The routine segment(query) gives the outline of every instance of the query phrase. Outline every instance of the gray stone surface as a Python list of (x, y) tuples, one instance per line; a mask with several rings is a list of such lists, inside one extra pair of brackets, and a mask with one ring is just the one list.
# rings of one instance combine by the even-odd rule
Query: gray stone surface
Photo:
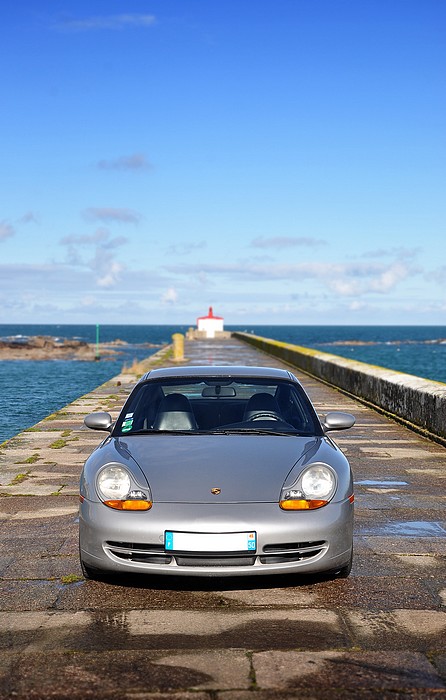
[[(320, 414), (337, 409), (353, 412), (358, 418), (353, 430), (334, 436), (352, 463), (356, 485), (355, 561), (350, 578), (342, 580), (278, 576), (263, 579), (209, 580), (126, 577), (105, 582), (84, 581), (77, 556), (78, 481), (83, 460), (103, 437), (83, 427), (82, 416), (93, 410), (108, 410), (115, 416), (138, 376), (127, 372), (105, 384), (0, 447), (0, 699), (103, 698), (218, 700), (259, 700), (316, 698), (320, 700), (384, 700), (446, 698), (446, 530), (445, 509), (446, 449), (410, 431), (353, 399), (297, 371)], [(246, 345), (233, 340), (187, 342), (185, 355), (192, 364), (282, 364)], [(147, 367), (160, 361), (160, 354), (148, 360)]]

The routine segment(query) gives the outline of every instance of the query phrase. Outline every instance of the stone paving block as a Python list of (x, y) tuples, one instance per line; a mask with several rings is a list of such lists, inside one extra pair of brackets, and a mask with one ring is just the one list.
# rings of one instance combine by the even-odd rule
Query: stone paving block
[(442, 652), (431, 656), (432, 662), (440, 676), (441, 676), (446, 686), (446, 651)]
[(223, 599), (228, 599), (245, 605), (252, 606), (275, 607), (292, 606), (307, 607), (317, 605), (319, 598), (317, 591), (313, 591), (306, 589), (304, 590), (294, 587), (292, 588), (275, 588), (222, 591), (220, 593)]
[(58, 492), (65, 484), (58, 479), (38, 481), (40, 480), (27, 479), (15, 486), (1, 487), (2, 492), (10, 496), (31, 496), (50, 497)]
[(347, 579), (332, 582), (328, 582), (317, 587), (318, 595), (318, 602), (319, 606), (334, 607), (338, 606), (344, 609), (362, 609), (366, 605), (369, 610), (392, 610), (399, 607), (407, 607), (413, 609), (424, 609), (435, 606), (438, 601), (435, 593), (426, 584), (425, 580), (419, 576), (411, 578), (404, 575), (392, 578), (378, 575), (378, 571), (375, 576), (352, 576)]
[[(48, 507), (48, 499), (39, 497), (16, 497), (12, 498), (6, 497), (0, 497), (0, 510), (9, 514), (13, 514), (22, 511), (26, 512), (29, 511), (40, 510)], [(78, 504), (78, 497), (66, 496), (58, 496), (56, 501), (57, 507), (65, 506), (67, 504)]]
[(199, 690), (224, 690), (238, 688), (249, 688), (252, 682), (250, 677), (251, 667), (250, 661), (245, 651), (230, 649), (231, 650), (203, 651), (193, 654), (177, 653), (164, 658), (157, 659), (156, 665), (161, 665), (186, 668), (204, 674), (211, 675), (210, 679), (198, 684), (192, 688)]
[(345, 619), (352, 629), (358, 644), (367, 649), (383, 648), (404, 649), (426, 651), (440, 650), (444, 648), (446, 640), (446, 612), (435, 610), (427, 610), (402, 609), (386, 612), (365, 610), (345, 611)]
[(4, 580), (17, 580), (25, 578), (28, 580), (56, 580), (62, 583), (62, 578), (71, 575), (83, 578), (77, 554), (69, 556), (41, 556), (20, 554), (14, 558), (9, 557), (9, 565), (1, 567), (2, 559), (0, 556), (0, 574)]
[[(255, 689), (254, 693), (250, 691), (224, 691), (216, 694), (216, 700), (435, 700), (444, 699), (443, 691), (436, 689), (432, 690), (425, 688), (419, 689), (415, 688), (405, 691), (378, 689), (374, 688), (336, 689), (317, 687), (313, 688), (298, 688), (294, 690), (276, 689), (263, 690)], [(149, 696), (137, 700), (152, 700)], [(190, 696), (189, 700), (194, 700)]]
[[(57, 608), (61, 610), (68, 610), (79, 609), (82, 605), (87, 609), (96, 611), (99, 613), (112, 611), (145, 610), (205, 610), (210, 611), (214, 609), (233, 607), (238, 607), (237, 603), (223, 597), (223, 594), (211, 588), (202, 590), (197, 586), (186, 590), (184, 580), (164, 582), (161, 576), (159, 582), (142, 577), (123, 577), (115, 580), (114, 585), (105, 582), (87, 581), (79, 587), (63, 587), (57, 602)], [(77, 538), (73, 543), (73, 552), (77, 551)]]
[[(95, 631), (96, 624), (93, 615), (86, 611), (61, 612), (52, 610), (47, 611), (9, 612), (0, 612), (0, 645), (13, 649), (20, 648), (28, 651), (43, 651), (47, 649), (62, 651), (89, 648), (88, 640), (91, 633)], [(106, 642), (102, 645), (107, 649), (108, 646)]]
[(58, 599), (61, 583), (50, 581), (40, 581), (0, 580), (0, 611), (33, 611), (46, 610), (54, 607)]
[(30, 611), (26, 612), (0, 612), (0, 649), (2, 650), (1, 659), (5, 649), (23, 650), (38, 636), (40, 627), (47, 621), (49, 613), (42, 611)]
[[(38, 555), (58, 555), (65, 541), (65, 537), (55, 537), (48, 534), (42, 534), (36, 535), (36, 533), (27, 533), (20, 537), (15, 533), (10, 536), (7, 530), (0, 540), (0, 554), (9, 554), (20, 551), (25, 551), (29, 554)], [(7, 522), (6, 527), (9, 527)]]
[[(30, 539), (30, 550), (34, 552), (33, 547), (39, 539), (46, 538), (45, 546), (52, 541), (51, 535), (56, 534), (56, 538), (62, 538), (72, 535), (77, 528), (78, 508), (69, 507), (69, 509), (50, 508), (37, 514), (32, 511), (21, 511), (10, 515), (8, 520), (2, 528), (2, 540), (0, 540), (0, 549), (3, 544), (10, 546), (12, 551), (18, 554), (25, 554)], [(20, 548), (14, 549), (14, 540)], [(53, 497), (52, 502), (57, 501), (59, 497)]]
[(126, 615), (126, 627), (130, 637), (143, 637), (145, 646), (155, 646), (167, 648), (198, 648), (241, 647), (250, 649), (275, 648), (302, 648), (307, 649), (336, 647), (341, 648), (350, 645), (350, 640), (344, 629), (336, 612), (329, 610), (308, 608), (296, 610), (264, 610), (232, 612), (228, 611), (200, 612), (190, 611), (186, 614), (182, 611), (129, 611)]
[(377, 576), (384, 577), (398, 577), (402, 576), (406, 579), (409, 577), (419, 578), (421, 573), (424, 577), (428, 574), (438, 575), (442, 569), (444, 571), (444, 563), (443, 558), (436, 554), (377, 554), (373, 552), (365, 546), (361, 538), (355, 538), (355, 548), (354, 567), (352, 571), (352, 577), (373, 577)]
[[(62, 518), (71, 524), (73, 521), (73, 516), (76, 516), (79, 511), (78, 503), (64, 503), (65, 499), (60, 503), (57, 503), (58, 497), (47, 500), (47, 507), (43, 508), (26, 510), (19, 510), (11, 516), (11, 520), (15, 521), (18, 520), (36, 520), (50, 522), (52, 527), (54, 526), (53, 518)], [(68, 518), (65, 516), (71, 516)]]
[[(12, 660), (0, 680), (0, 697), (27, 700), (34, 698), (49, 698), (79, 700), (86, 698), (109, 698), (136, 697), (140, 694), (168, 693), (168, 697), (184, 697), (182, 689), (195, 687), (211, 678), (209, 674), (192, 670), (182, 666), (168, 666), (153, 664), (148, 653), (122, 650), (118, 652), (87, 653), (79, 652), (32, 652), (21, 655), (20, 661), (10, 653), (6, 660)], [(193, 693), (194, 700), (202, 700), (209, 696)]]
[(14, 557), (11, 555), (0, 555), (0, 577), (3, 577), (8, 568), (14, 561)]
[(441, 610), (446, 608), (446, 563), (445, 558), (441, 558), (444, 562), (440, 572), (437, 572), (435, 576), (430, 575), (423, 580), (426, 587), (432, 594), (435, 608)]
[(387, 554), (408, 555), (425, 554), (439, 555), (443, 556), (445, 551), (445, 539), (441, 538), (415, 537), (387, 536), (372, 536), (364, 535), (363, 538), (371, 550), (377, 554)]
[(75, 526), (75, 530), (73, 534), (70, 533), (59, 550), (58, 554), (62, 556), (68, 556), (76, 554), (77, 558), (79, 557), (79, 550), (78, 527), (77, 523)]
[(445, 691), (446, 687), (432, 664), (420, 653), (386, 651), (378, 652), (350, 652), (326, 651), (312, 653), (288, 651), (266, 651), (253, 654), (253, 664), (257, 686), (266, 688), (294, 690), (302, 688), (316, 689), (351, 690), (362, 688), (381, 690), (401, 691), (415, 688)]

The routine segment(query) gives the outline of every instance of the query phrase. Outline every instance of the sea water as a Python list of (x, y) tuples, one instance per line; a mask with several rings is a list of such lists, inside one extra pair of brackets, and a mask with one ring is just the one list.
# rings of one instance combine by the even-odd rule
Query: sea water
[[(147, 344), (161, 346), (170, 342), (173, 332), (186, 333), (188, 326), (161, 325), (143, 326), (109, 325), (99, 327), (100, 343), (124, 340), (128, 345), (116, 347), (120, 354), (97, 362), (58, 360), (39, 361), (7, 360), (0, 361), (0, 443), (35, 423), (118, 374), (124, 365), (147, 357), (158, 349)], [(237, 330), (312, 348), (442, 382), (446, 382), (446, 328), (441, 326), (281, 326), (226, 326), (227, 330)], [(0, 338), (21, 337), (44, 335), (60, 338), (73, 338), (92, 343), (96, 341), (96, 325), (0, 325)]]

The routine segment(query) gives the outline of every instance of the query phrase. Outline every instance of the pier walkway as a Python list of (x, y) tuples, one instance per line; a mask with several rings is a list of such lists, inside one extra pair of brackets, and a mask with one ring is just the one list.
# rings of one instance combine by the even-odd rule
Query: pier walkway
[[(39, 699), (127, 698), (137, 700), (192, 700), (355, 699), (446, 698), (446, 448), (424, 438), (340, 392), (295, 370), (320, 414), (336, 409), (351, 412), (358, 418), (354, 429), (332, 435), (348, 456), (354, 470), (356, 499), (355, 556), (351, 577), (333, 581), (279, 577), (243, 580), (125, 579), (113, 584), (83, 580), (77, 558), (78, 480), (83, 461), (104, 436), (82, 426), (84, 414), (102, 409), (116, 415), (138, 375), (129, 369), (0, 447), (0, 698)], [(186, 364), (236, 364), (285, 366), (280, 362), (233, 338), (226, 340), (192, 341), (185, 344)], [(147, 368), (171, 362), (162, 351), (145, 363)]]

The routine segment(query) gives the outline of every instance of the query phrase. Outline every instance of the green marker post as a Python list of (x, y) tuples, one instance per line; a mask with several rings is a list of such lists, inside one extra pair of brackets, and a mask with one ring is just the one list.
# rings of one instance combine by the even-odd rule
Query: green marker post
[(95, 361), (99, 361), (100, 360), (99, 343), (99, 324), (96, 324), (96, 346)]

